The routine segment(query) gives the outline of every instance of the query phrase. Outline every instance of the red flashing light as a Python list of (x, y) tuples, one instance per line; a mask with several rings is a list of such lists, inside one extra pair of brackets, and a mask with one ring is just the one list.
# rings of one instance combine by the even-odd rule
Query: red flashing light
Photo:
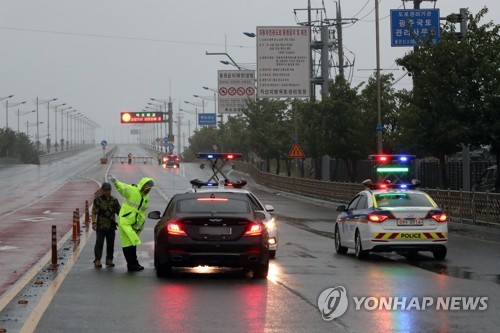
[(378, 156), (378, 160), (381, 162), (386, 162), (388, 161), (388, 157), (386, 156)]
[(388, 188), (388, 184), (380, 184), (379, 187), (379, 189), (387, 189)]
[(172, 235), (181, 236), (187, 236), (186, 232), (183, 229), (181, 223), (177, 222), (169, 222), (167, 225), (167, 230), (168, 234)]
[(263, 227), (260, 223), (254, 222), (253, 222), (249, 224), (246, 231), (243, 236), (257, 236), (261, 235), (263, 231)]
[(387, 215), (379, 214), (369, 214), (368, 217), (369, 221), (376, 223), (381, 223), (387, 219), (388, 219), (388, 217)]

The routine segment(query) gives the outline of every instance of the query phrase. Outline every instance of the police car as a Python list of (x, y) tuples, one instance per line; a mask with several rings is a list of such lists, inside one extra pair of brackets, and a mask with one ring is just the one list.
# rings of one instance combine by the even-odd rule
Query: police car
[(269, 259), (275, 259), (278, 247), (278, 238), (279, 233), (276, 219), (271, 214), (274, 210), (273, 205), (264, 204), (259, 200), (255, 194), (248, 190), (243, 188), (247, 183), (245, 180), (231, 181), (225, 173), (224, 166), (231, 163), (234, 159), (241, 157), (241, 153), (198, 153), (197, 157), (206, 159), (212, 167), (213, 175), (208, 181), (201, 181), (197, 179), (191, 180), (192, 188), (187, 192), (211, 192), (215, 191), (219, 193), (235, 193), (247, 197), (251, 203), (254, 211), (263, 213), (265, 217), (261, 220), (266, 227), (269, 234)]
[[(360, 192), (352, 199), (348, 205), (341, 205), (336, 209), (340, 213), (335, 221), (334, 231), (335, 249), (338, 254), (346, 254), (349, 249), (353, 249), (357, 258), (362, 259), (367, 258), (370, 252), (396, 252), (412, 256), (421, 251), (430, 251), (436, 259), (444, 259), (447, 254), (448, 228), (448, 216), (434, 201), (428, 194), (417, 189), (419, 182), (415, 180), (409, 183), (399, 181), (393, 182), (386, 179), (373, 183), (370, 179), (362, 182), (366, 189)], [(389, 169), (399, 169), (404, 172), (402, 167), (391, 165)]]

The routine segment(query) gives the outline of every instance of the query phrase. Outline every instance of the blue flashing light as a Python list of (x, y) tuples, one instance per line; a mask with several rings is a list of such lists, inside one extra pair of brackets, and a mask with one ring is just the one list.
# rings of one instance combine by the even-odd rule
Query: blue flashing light
[(380, 163), (381, 163), (395, 162), (393, 161), (405, 163), (408, 162), (416, 157), (415, 155), (369, 155), (369, 158), (376, 161)]
[(197, 156), (198, 158), (217, 159), (223, 159), (230, 160), (243, 157), (241, 153), (198, 153)]

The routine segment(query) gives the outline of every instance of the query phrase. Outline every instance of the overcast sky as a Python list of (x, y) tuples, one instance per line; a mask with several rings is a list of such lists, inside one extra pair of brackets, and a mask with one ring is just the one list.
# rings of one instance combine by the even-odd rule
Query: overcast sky
[[(226, 52), (239, 64), (255, 68), (256, 56), (255, 39), (244, 36), (242, 32), (255, 32), (257, 26), (279, 26), (294, 25), (307, 20), (307, 0), (181, 0), (177, 1), (161, 0), (3, 0), (0, 15), (0, 98), (15, 94), (9, 101), (10, 105), (26, 100), (27, 104), (9, 108), (9, 126), (17, 131), (17, 108), (22, 112), (34, 110), (36, 96), (43, 100), (58, 98), (52, 105), (65, 103), (101, 126), (96, 135), (97, 142), (103, 139), (116, 140), (126, 132), (118, 117), (121, 111), (141, 111), (151, 98), (172, 99), (176, 115), (179, 107), (193, 111), (195, 106), (184, 104), (185, 100), (201, 104), (201, 99), (192, 95), (213, 96), (203, 86), (217, 88), (217, 70), (233, 68), (218, 61), (228, 59), (223, 56), (205, 55), (206, 52)], [(343, 18), (359, 18), (357, 23), (345, 25), (343, 33), (346, 56), (355, 61), (353, 72), (353, 86), (367, 80), (375, 66), (375, 43), (374, 0), (341, 0)], [(393, 62), (407, 52), (410, 48), (391, 48), (389, 10), (403, 7), (401, 0), (381, 0), (380, 7), (381, 69), (392, 69), (396, 79), (404, 74)], [(487, 19), (500, 24), (500, 0), (438, 0), (435, 6), (441, 9), (441, 16), (458, 11), (460, 7), (468, 7), (475, 15), (484, 5), (490, 9)], [(313, 12), (313, 18), (335, 18), (335, 0), (310, 0), (313, 8), (326, 7), (326, 14)], [(26, 131), (26, 121), (36, 122), (36, 113), (21, 116), (21, 131)], [(4, 99), (0, 108), (0, 128), (6, 125)], [(411, 81), (406, 77), (397, 83), (398, 88), (411, 88)], [(47, 121), (46, 104), (39, 108), (39, 121)], [(191, 118), (191, 130), (194, 130), (194, 115), (185, 114), (183, 122)], [(54, 111), (50, 113), (51, 134), (54, 130)], [(432, 8), (435, 2), (423, 2), (421, 8)], [(213, 102), (206, 101), (205, 109), (213, 112)], [(40, 136), (47, 133), (46, 123), (40, 126)], [(406, 8), (412, 8), (412, 2), (406, 2)], [(57, 130), (60, 134), (60, 112)], [(182, 131), (187, 132), (187, 125)]]

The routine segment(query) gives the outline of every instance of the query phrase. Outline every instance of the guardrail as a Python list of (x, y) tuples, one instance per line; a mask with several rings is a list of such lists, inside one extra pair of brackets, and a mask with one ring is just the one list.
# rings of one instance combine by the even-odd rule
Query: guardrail
[[(500, 227), (500, 193), (472, 192), (447, 190), (431, 189), (422, 189), (431, 196), (441, 208), (445, 210), (454, 222), (466, 223), (485, 226), (491, 226)], [(354, 196), (364, 188), (361, 184), (322, 181), (276, 175), (259, 171), (253, 165), (235, 161), (234, 164), (234, 169), (247, 173), (259, 184), (284, 191), (331, 201), (337, 203), (347, 204)]]

